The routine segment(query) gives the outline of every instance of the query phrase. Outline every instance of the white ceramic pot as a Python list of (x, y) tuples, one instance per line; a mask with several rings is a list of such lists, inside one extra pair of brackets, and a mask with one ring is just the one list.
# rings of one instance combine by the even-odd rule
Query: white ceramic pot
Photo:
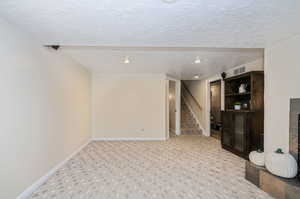
[(265, 156), (264, 152), (262, 152), (252, 151), (249, 155), (249, 157), (250, 161), (256, 165), (260, 166), (264, 166), (265, 164)]
[(294, 157), (288, 153), (280, 153), (272, 152), (274, 153), (269, 153), (266, 155), (265, 162), (266, 167), (268, 171), (275, 175), (286, 178), (294, 178), (297, 174), (297, 169), (298, 171), (297, 164), (297, 163)]
[(241, 105), (234, 105), (234, 109), (237, 110), (241, 110)]

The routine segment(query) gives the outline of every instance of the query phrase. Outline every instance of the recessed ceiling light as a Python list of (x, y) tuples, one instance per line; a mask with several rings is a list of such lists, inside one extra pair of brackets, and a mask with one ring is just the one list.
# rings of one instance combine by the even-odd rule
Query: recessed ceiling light
[(173, 3), (177, 1), (178, 0), (161, 0), (165, 3)]
[(200, 64), (201, 62), (200, 58), (198, 57), (200, 56), (197, 56), (194, 62), (196, 64)]
[(124, 60), (124, 64), (129, 64), (130, 62), (130, 60), (128, 56), (126, 56)]
[(196, 79), (199, 79), (201, 77), (198, 75), (194, 75), (195, 80)]

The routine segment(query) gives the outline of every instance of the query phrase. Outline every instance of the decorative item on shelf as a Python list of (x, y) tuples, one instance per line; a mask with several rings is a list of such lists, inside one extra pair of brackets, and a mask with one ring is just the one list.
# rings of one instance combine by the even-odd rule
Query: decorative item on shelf
[(247, 85), (245, 84), (241, 84), (239, 88), (239, 93), (246, 93), (246, 89)]
[(297, 174), (298, 169), (296, 160), (295, 159), (291, 154), (287, 153), (284, 153), (280, 148), (275, 151), (276, 152), (269, 153), (266, 155), (265, 162), (266, 167), (268, 171), (275, 175), (286, 178), (294, 178)]
[(248, 103), (246, 102), (245, 101), (242, 105), (243, 110), (244, 109), (248, 109)]
[(223, 73), (222, 71), (221, 76), (223, 80), (226, 78), (227, 74), (224, 72)]
[(256, 165), (260, 166), (264, 166), (265, 164), (265, 155), (263, 151), (259, 149), (256, 151), (252, 151), (249, 155), (249, 157), (250, 161)]
[(234, 105), (234, 110), (241, 110), (241, 102), (235, 102)]

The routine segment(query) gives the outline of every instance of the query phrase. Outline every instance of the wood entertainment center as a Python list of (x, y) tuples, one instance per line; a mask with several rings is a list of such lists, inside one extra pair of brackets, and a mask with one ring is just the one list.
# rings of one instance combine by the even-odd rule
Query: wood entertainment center
[[(223, 148), (243, 158), (248, 159), (248, 156), (251, 151), (260, 149), (263, 150), (264, 121), (264, 75), (263, 71), (252, 71), (254, 72), (249, 72), (236, 76), (225, 79), (225, 109), (222, 113), (222, 129), (221, 142)], [(246, 88), (242, 91), (240, 90), (241, 85)]]

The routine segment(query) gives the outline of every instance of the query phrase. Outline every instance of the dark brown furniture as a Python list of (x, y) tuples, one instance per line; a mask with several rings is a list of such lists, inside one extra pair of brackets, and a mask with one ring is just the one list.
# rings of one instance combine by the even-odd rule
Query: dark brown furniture
[[(264, 75), (262, 71), (254, 71), (225, 79), (225, 111), (222, 111), (222, 131), (221, 142), (224, 149), (228, 150), (241, 157), (248, 159), (248, 155), (252, 150), (263, 149), (264, 119)], [(246, 84), (246, 92), (239, 93), (239, 88), (241, 84)], [(237, 102), (242, 104), (241, 110), (235, 110), (234, 106)]]
[(222, 125), (221, 118), (221, 80), (217, 80), (217, 81), (210, 82), (210, 132), (211, 130), (210, 135), (215, 138), (220, 140), (221, 138), (221, 123)]

